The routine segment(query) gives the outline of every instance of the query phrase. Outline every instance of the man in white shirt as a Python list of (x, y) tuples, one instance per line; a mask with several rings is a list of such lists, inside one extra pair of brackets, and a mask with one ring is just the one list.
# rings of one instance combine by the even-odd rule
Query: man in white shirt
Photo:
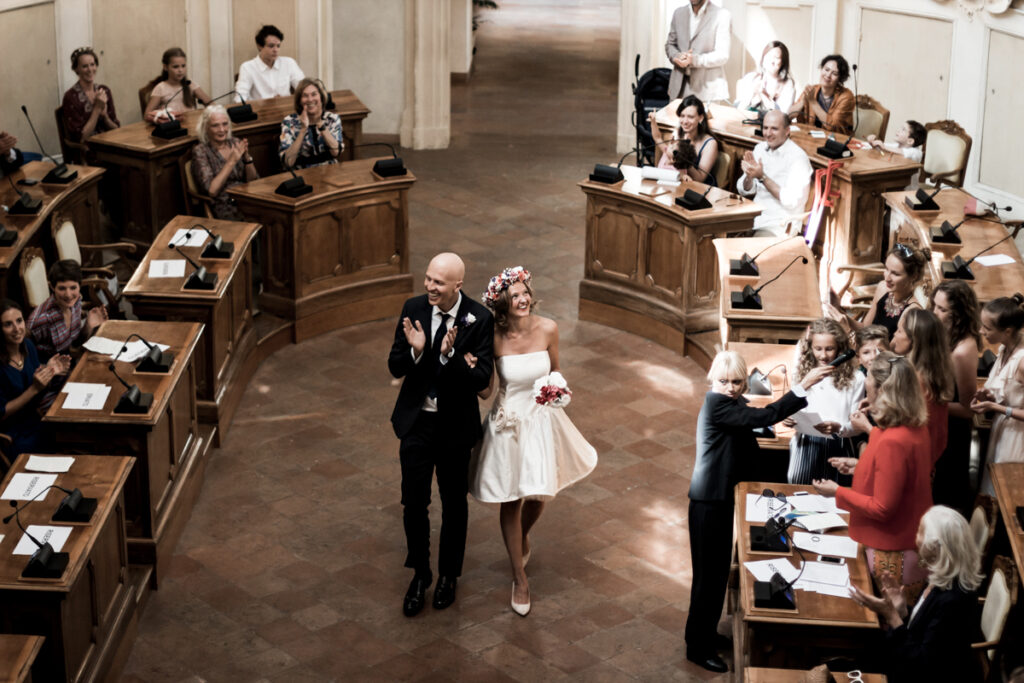
[(790, 121), (787, 114), (778, 110), (767, 112), (762, 125), (765, 141), (756, 145), (753, 151), (746, 152), (741, 163), (743, 173), (736, 183), (740, 194), (754, 198), (754, 202), (762, 208), (762, 213), (754, 221), (754, 230), (781, 236), (784, 232), (788, 221), (793, 216), (803, 212), (807, 201), (812, 170), (807, 154), (790, 139)]
[(291, 90), (304, 78), (304, 74), (294, 59), (278, 55), (283, 39), (283, 33), (273, 25), (264, 25), (254, 38), (259, 49), (257, 57), (242, 63), (235, 88), (237, 101), (246, 101), (250, 99), (261, 99), (289, 95)]
[(728, 11), (708, 0), (691, 0), (675, 11), (671, 20), (669, 33), (665, 46), (666, 55), (673, 67), (668, 90), (669, 97), (674, 99), (693, 94), (703, 101), (729, 100), (729, 90), (724, 67), (730, 56), (731, 36), (731, 17)]

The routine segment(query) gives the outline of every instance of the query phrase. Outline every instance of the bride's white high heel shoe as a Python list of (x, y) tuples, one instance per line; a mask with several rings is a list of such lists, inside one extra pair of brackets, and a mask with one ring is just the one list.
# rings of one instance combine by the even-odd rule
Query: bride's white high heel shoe
[(514, 612), (523, 617), (527, 616), (530, 612), (531, 606), (529, 599), (524, 603), (517, 603), (515, 599), (515, 592), (516, 584), (513, 580), (512, 588), (511, 607)]

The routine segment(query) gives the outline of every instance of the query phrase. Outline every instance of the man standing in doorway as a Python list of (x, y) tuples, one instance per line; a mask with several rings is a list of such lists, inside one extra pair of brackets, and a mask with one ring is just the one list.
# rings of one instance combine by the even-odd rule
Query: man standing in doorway
[(693, 94), (706, 103), (720, 100), (729, 101), (729, 90), (724, 67), (730, 57), (731, 35), (731, 18), (728, 11), (706, 0), (691, 0), (674, 12), (665, 48), (667, 56), (673, 66), (668, 89), (669, 98), (676, 99)]
[(256, 57), (243, 63), (240, 68), (235, 89), (237, 98), (242, 101), (253, 99), (264, 99), (279, 96), (287, 96), (296, 85), (305, 77), (294, 59), (278, 55), (284, 38), (283, 33), (274, 25), (264, 25), (254, 38), (259, 51)]

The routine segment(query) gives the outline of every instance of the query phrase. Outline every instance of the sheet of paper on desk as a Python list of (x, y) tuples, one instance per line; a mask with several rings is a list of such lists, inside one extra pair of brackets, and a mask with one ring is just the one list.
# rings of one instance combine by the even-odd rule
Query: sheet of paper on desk
[(815, 534), (797, 531), (793, 535), (793, 540), (797, 547), (821, 555), (836, 557), (856, 558), (858, 550), (858, 543), (848, 537), (823, 534)]
[(821, 514), (804, 515), (796, 518), (795, 524), (802, 527), (811, 532), (822, 531), (827, 529), (847, 526), (847, 522), (836, 513), (819, 513)]
[(179, 278), (184, 276), (186, 260), (182, 259), (155, 259), (150, 262), (148, 276), (152, 278)]
[(792, 505), (794, 510), (801, 512), (835, 512), (835, 507), (833, 501), (834, 499), (816, 494), (808, 494), (804, 495), (792, 495), (787, 497), (787, 501)]
[[(62, 409), (81, 410), (102, 410), (111, 390), (111, 386), (99, 384), (89, 384), (69, 383), (71, 387), (62, 405)], [(81, 390), (82, 386), (89, 387)]]
[[(27, 529), (28, 533), (42, 544), (49, 542), (55, 552), (60, 552), (71, 534), (73, 527), (67, 526), (55, 526), (29, 525)], [(15, 555), (31, 555), (39, 548), (27, 535), (23, 535), (12, 553)]]
[[(12, 477), (10, 482), (0, 498), (7, 500), (31, 500), (47, 487), (53, 485), (57, 478), (57, 474), (16, 473)], [(50, 494), (48, 493), (37, 500), (43, 500)]]
[[(149, 352), (149, 347), (140, 340), (134, 340), (127, 343), (106, 338), (93, 336), (83, 344), (83, 348), (94, 353), (106, 355), (112, 359), (116, 357), (125, 362), (132, 363), (144, 357)], [(164, 352), (171, 347), (151, 340), (146, 340), (158, 347)], [(126, 349), (121, 352), (122, 347)]]
[(43, 456), (31, 455), (25, 467), (26, 470), (37, 472), (63, 473), (68, 472), (74, 461), (74, 457), (66, 456)]
[(207, 236), (206, 232), (200, 228), (194, 229), (181, 229), (177, 230), (171, 240), (171, 242), (180, 247), (196, 247), (203, 246), (206, 240)]
[(810, 137), (823, 139), (827, 137), (826, 132), (819, 130), (809, 130)]
[(744, 565), (758, 581), (769, 581), (774, 573), (779, 573), (787, 582), (794, 581), (799, 574), (799, 570), (791, 564), (789, 560), (785, 558), (776, 558), (772, 559), (745, 562)]
[(756, 494), (748, 493), (746, 503), (746, 522), (762, 523), (767, 521), (770, 512), (773, 516), (787, 513), (793, 508), (788, 503), (784, 504), (775, 498), (767, 498)]
[(985, 266), (994, 266), (1012, 264), (1015, 262), (1013, 258), (1005, 254), (993, 254), (991, 255), (984, 255), (975, 258), (975, 262), (979, 263)]
[(813, 561), (803, 563), (803, 572), (800, 578), (806, 581), (844, 587), (849, 586), (849, 568), (846, 564), (838, 565), (829, 563)]
[(794, 584), (794, 588), (798, 589), (841, 598), (852, 599), (849, 590), (849, 586), (839, 586), (828, 584), (809, 581), (801, 579)]

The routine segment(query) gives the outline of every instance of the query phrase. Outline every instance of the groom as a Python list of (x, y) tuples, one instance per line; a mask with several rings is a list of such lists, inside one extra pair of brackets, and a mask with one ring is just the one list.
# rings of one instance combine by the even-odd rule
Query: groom
[[(454, 603), (457, 578), (461, 573), (466, 542), (468, 471), (471, 448), (482, 436), (477, 394), (490, 384), (493, 361), (493, 317), (484, 306), (461, 294), (465, 268), (463, 261), (454, 253), (440, 253), (431, 260), (423, 283), (427, 293), (405, 301), (388, 360), (389, 371), (395, 378), (404, 378), (391, 420), (400, 444), (403, 516), (408, 552), (404, 565), (416, 571), (403, 601), (403, 613), (410, 617), (423, 610), (426, 591), (431, 584), (429, 506), (433, 474), (436, 470), (442, 509), (438, 569), (439, 577), (433, 598), (434, 609), (443, 609)], [(472, 368), (464, 357), (467, 352), (477, 358)]]

